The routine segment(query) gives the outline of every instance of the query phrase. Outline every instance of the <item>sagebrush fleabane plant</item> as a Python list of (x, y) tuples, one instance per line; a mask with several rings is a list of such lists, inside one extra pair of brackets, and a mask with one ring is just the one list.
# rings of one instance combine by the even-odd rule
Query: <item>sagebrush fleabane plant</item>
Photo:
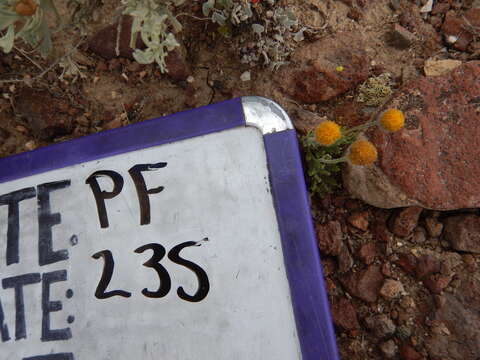
[(349, 162), (353, 165), (357, 165), (364, 166), (373, 164), (377, 159), (378, 154), (376, 149), (374, 145), (370, 141), (366, 140), (357, 140), (352, 143), (347, 152), (347, 156), (346, 157)]
[(339, 125), (332, 121), (327, 120), (320, 123), (315, 130), (315, 139), (320, 145), (325, 146), (330, 146), (339, 140), (342, 136), (341, 129)]
[(405, 117), (402, 111), (397, 109), (389, 109), (380, 114), (378, 121), (381, 128), (389, 132), (395, 132), (403, 128), (405, 123)]

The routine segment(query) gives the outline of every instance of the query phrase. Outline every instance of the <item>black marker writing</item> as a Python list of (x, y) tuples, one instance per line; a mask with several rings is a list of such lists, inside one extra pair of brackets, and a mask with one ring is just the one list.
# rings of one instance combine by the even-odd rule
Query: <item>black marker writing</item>
[(2, 281), (2, 285), (4, 289), (13, 288), (15, 292), (15, 307), (16, 311), (15, 322), (15, 340), (26, 338), (26, 331), (25, 312), (24, 299), (23, 286), (38, 283), (42, 280), (39, 273), (30, 273), (22, 275), (3, 279)]
[(71, 338), (72, 336), (70, 328), (58, 329), (50, 329), (50, 313), (62, 310), (62, 303), (59, 301), (50, 301), (50, 287), (52, 283), (59, 282), (67, 280), (67, 270), (61, 270), (42, 274), (42, 332), (41, 341), (50, 341), (67, 340)]
[(139, 202), (140, 208), (140, 224), (143, 225), (150, 224), (150, 203), (148, 195), (157, 194), (164, 190), (164, 186), (159, 186), (155, 188), (147, 189), (144, 177), (143, 178), (142, 172), (147, 171), (153, 171), (167, 166), (167, 162), (161, 162), (154, 164), (139, 164), (132, 167), (129, 171), (129, 173), (133, 180), (135, 185)]
[[(89, 184), (92, 190), (96, 202), (99, 219), (101, 228), (109, 228), (109, 223), (105, 203), (105, 199), (111, 199), (118, 195), (122, 191), (123, 187), (124, 181), (121, 175), (115, 171), (107, 170), (104, 170), (95, 172), (88, 177), (85, 184)], [(97, 178), (104, 176), (108, 176), (113, 182), (113, 187), (112, 191), (108, 192), (101, 189), (97, 179)]]
[(7, 242), (6, 264), (9, 265), (19, 262), (19, 230), (20, 226), (19, 219), (19, 202), (36, 196), (36, 191), (34, 187), (30, 187), (19, 190), (0, 196), (0, 205), (8, 205), (8, 219)]
[(68, 253), (67, 249), (55, 251), (52, 248), (52, 227), (61, 223), (61, 215), (58, 213), (51, 213), (50, 196), (50, 192), (70, 186), (70, 180), (65, 180), (63, 181), (54, 182), (42, 184), (38, 186), (38, 210), (39, 232), (39, 265), (42, 266), (68, 259)]

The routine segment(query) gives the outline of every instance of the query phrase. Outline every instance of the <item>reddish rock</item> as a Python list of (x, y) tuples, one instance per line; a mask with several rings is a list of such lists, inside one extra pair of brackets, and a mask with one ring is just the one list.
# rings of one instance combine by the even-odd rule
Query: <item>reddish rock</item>
[(405, 292), (403, 285), (400, 281), (395, 280), (391, 279), (386, 279), (380, 290), (380, 295), (386, 299), (390, 300), (398, 297), (404, 294)]
[(432, 10), (432, 15), (434, 15), (445, 14), (450, 8), (450, 4), (446, 2), (442, 3), (438, 2), (435, 2), (435, 3)]
[(430, 237), (439, 237), (441, 234), (443, 230), (443, 224), (435, 217), (430, 216), (430, 217), (425, 218), (425, 226)]
[(399, 266), (406, 272), (409, 274), (413, 275), (415, 272), (416, 267), (417, 263), (417, 259), (413, 254), (409, 253), (403, 253), (398, 255), (400, 256), (396, 262), (396, 264)]
[(339, 271), (340, 273), (344, 273), (350, 270), (353, 265), (354, 262), (349, 250), (345, 243), (342, 242), (342, 244), (340, 248), (340, 251), (337, 258), (338, 260), (339, 267)]
[(182, 46), (183, 47), (178, 47), (169, 53), (165, 59), (166, 66), (168, 71), (168, 76), (174, 80), (178, 81), (182, 80), (186, 80), (191, 73), (191, 70), (189, 64), (186, 59), (186, 49)]
[(376, 222), (373, 227), (372, 231), (374, 235), (375, 240), (385, 243), (390, 243), (392, 240), (393, 236), (389, 230), (388, 229), (385, 222)]
[(361, 247), (359, 251), (359, 256), (362, 261), (367, 265), (369, 265), (374, 262), (376, 255), (376, 247), (375, 243), (371, 242), (370, 243), (364, 244)]
[(415, 272), (417, 279), (421, 280), (430, 275), (440, 272), (441, 268), (441, 264), (440, 261), (429, 255), (423, 255), (417, 260)]
[(65, 102), (52, 96), (48, 91), (40, 91), (25, 87), (19, 91), (15, 99), (15, 111), (19, 114), (26, 120), (30, 128), (35, 136), (43, 140), (51, 139), (55, 137), (65, 135), (71, 133), (73, 129), (74, 118), (67, 112), (71, 109)]
[(459, 274), (461, 283), (454, 293), (445, 292), (442, 296), (442, 306), (435, 310), (432, 320), (438, 324), (442, 323), (447, 331), (435, 332), (432, 331), (431, 335), (426, 341), (426, 347), (431, 359), (468, 360), (476, 360), (480, 358), (480, 280), (477, 274), (466, 273)]
[(450, 217), (445, 220), (444, 238), (449, 241), (453, 249), (458, 251), (462, 251), (480, 254), (480, 217), (473, 214), (466, 215), (459, 215)]
[(419, 217), (423, 209), (419, 207), (410, 207), (399, 210), (391, 219), (390, 224), (389, 222), (391, 232), (400, 237), (406, 237), (411, 234), (417, 225)]
[[(133, 18), (124, 14), (117, 23), (108, 26), (102, 29), (91, 38), (88, 44), (90, 50), (96, 54), (108, 60), (118, 57), (118, 56), (131, 59), (133, 60), (133, 50), (130, 46), (131, 34), (131, 29)], [(139, 36), (136, 44), (137, 48), (143, 48), (144, 45)], [(116, 53), (117, 38), (119, 39), (118, 54)], [(120, 29), (120, 34), (118, 37), (119, 22), (121, 22)]]
[(400, 354), (402, 359), (405, 360), (421, 360), (422, 358), (422, 356), (410, 346), (406, 344), (400, 348)]
[[(469, 44), (473, 41), (475, 33), (480, 25), (480, 8), (472, 8), (463, 14), (459, 14), (454, 11), (450, 11), (447, 13), (441, 30), (446, 40), (446, 42), (456, 49), (462, 51), (467, 50)], [(453, 37), (457, 40), (456, 41), (448, 40)]]
[(376, 165), (368, 167), (353, 166), (347, 165), (344, 172), (344, 185), (353, 196), (378, 207), (389, 208), (414, 205), (437, 210), (449, 210), (480, 207), (480, 146), (480, 81), (480, 61), (472, 61), (462, 65), (447, 74), (435, 77), (420, 77), (404, 85), (378, 112), (391, 108), (397, 108), (403, 111), (406, 117), (406, 126), (403, 130), (393, 133), (386, 133), (378, 129), (373, 129), (366, 134), (378, 149), (378, 159)]
[(368, 328), (374, 331), (379, 338), (383, 338), (391, 335), (396, 331), (396, 327), (392, 320), (388, 316), (384, 314), (380, 314), (366, 318), (365, 321)]
[(440, 274), (436, 274), (428, 277), (427, 279), (423, 280), (423, 282), (426, 288), (433, 294), (440, 294), (450, 283), (453, 277), (449, 276), (444, 276)]
[(342, 298), (334, 300), (331, 307), (331, 311), (334, 324), (339, 327), (346, 330), (351, 330), (358, 329), (359, 325), (355, 308), (349, 300), (345, 298)]
[(408, 30), (402, 26), (398, 24), (394, 24), (392, 31), (388, 33), (387, 41), (389, 45), (399, 49), (406, 49), (410, 47), (416, 40), (415, 35)]
[(367, 302), (374, 302), (377, 300), (380, 289), (383, 283), (384, 278), (379, 265), (371, 265), (366, 269), (358, 272), (349, 274), (339, 279), (347, 290), (351, 294)]
[(331, 221), (325, 224), (316, 224), (316, 231), (318, 244), (322, 255), (333, 255), (335, 256), (339, 254), (342, 243), (342, 233), (341, 224), (337, 221)]
[[(278, 72), (277, 80), (283, 91), (297, 101), (311, 104), (329, 100), (357, 86), (368, 78), (369, 70), (369, 63), (365, 51), (357, 45), (363, 42), (356, 33), (342, 33), (332, 37), (319, 40), (296, 51), (292, 59), (294, 65), (284, 68)], [(343, 66), (343, 71), (336, 71), (339, 66)]]
[(362, 231), (366, 231), (368, 230), (369, 222), (369, 215), (368, 211), (358, 211), (360, 212), (355, 212), (350, 215), (347, 219), (348, 223), (354, 227)]

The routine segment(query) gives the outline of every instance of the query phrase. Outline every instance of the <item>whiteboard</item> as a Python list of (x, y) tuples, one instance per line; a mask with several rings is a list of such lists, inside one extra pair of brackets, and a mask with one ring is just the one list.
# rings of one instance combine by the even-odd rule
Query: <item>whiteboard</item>
[[(262, 135), (255, 129), (246, 127), (141, 150), (52, 171), (3, 184), (1, 194), (56, 181), (70, 180), (70, 186), (50, 192), (51, 212), (61, 213), (61, 223), (52, 227), (53, 251), (68, 250), (68, 259), (39, 267), (38, 242), (38, 202), (35, 196), (20, 202), (19, 263), (6, 266), (6, 248), (0, 252), (0, 270), (3, 279), (20, 274), (37, 273), (43, 274), (66, 269), (67, 279), (50, 284), (50, 301), (60, 301), (63, 309), (50, 313), (50, 329), (70, 329), (71, 338), (59, 341), (42, 341), (42, 282), (24, 286), (26, 338), (15, 341), (15, 293), (13, 288), (2, 289), (0, 296), (11, 339), (0, 346), (1, 359), (21, 359), (48, 353), (72, 353), (77, 360), (102, 359), (192, 359), (297, 359), (301, 358), (269, 181)], [(153, 250), (135, 254), (135, 249), (150, 243), (160, 243), (167, 251), (186, 241), (198, 242), (198, 246), (188, 247), (181, 251), (182, 256), (202, 267), (208, 276), (210, 288), (205, 298), (198, 302), (186, 301), (178, 297), (177, 288), (182, 285), (186, 293), (194, 294), (199, 282), (194, 272), (169, 260), (166, 255), (160, 262), (171, 277), (171, 290), (162, 298), (145, 297), (141, 292), (145, 288), (154, 291), (159, 287), (159, 278), (155, 270), (141, 265), (152, 257)], [(91, 174), (101, 170), (110, 170), (122, 175), (124, 182), (122, 191), (116, 196), (105, 201), (109, 224), (108, 228), (101, 229), (94, 195), (86, 180)], [(138, 164), (153, 164), (165, 161), (167, 166), (145, 174), (145, 181), (149, 187), (164, 186), (163, 191), (150, 196), (151, 223), (140, 226), (140, 208), (135, 186), (127, 170)], [(103, 249), (111, 251), (114, 261), (114, 270), (107, 291), (119, 289), (131, 293), (130, 297), (118, 296), (102, 299), (95, 298), (95, 292), (102, 274), (104, 260), (91, 257)], [(0, 209), (1, 244), (6, 244), (8, 207), (3, 205)], [(103, 190), (111, 191), (114, 185), (107, 175), (98, 180)], [(67, 298), (67, 289), (73, 290), (73, 297)]]
[(296, 135), (288, 116), (282, 108), (270, 100), (258, 97), (243, 97), (56, 144), (0, 160), (0, 359), (25, 360), (108, 360), (153, 359), (182, 360), (267, 359), (338, 360), (338, 354), (311, 216)]

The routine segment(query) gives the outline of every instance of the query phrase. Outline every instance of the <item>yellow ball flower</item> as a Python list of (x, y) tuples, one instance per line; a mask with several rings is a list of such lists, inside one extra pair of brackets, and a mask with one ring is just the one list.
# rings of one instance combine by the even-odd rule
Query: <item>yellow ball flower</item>
[(366, 140), (357, 140), (351, 144), (347, 157), (351, 164), (356, 165), (369, 165), (376, 161), (377, 157), (377, 151), (374, 145), (370, 142)]
[(320, 144), (324, 146), (329, 146), (333, 144), (342, 137), (341, 130), (339, 125), (332, 121), (324, 121), (319, 124), (315, 130), (315, 140)]
[(390, 109), (385, 111), (380, 115), (379, 122), (381, 127), (387, 131), (392, 132), (398, 131), (404, 127), (405, 119), (403, 112), (397, 109)]

